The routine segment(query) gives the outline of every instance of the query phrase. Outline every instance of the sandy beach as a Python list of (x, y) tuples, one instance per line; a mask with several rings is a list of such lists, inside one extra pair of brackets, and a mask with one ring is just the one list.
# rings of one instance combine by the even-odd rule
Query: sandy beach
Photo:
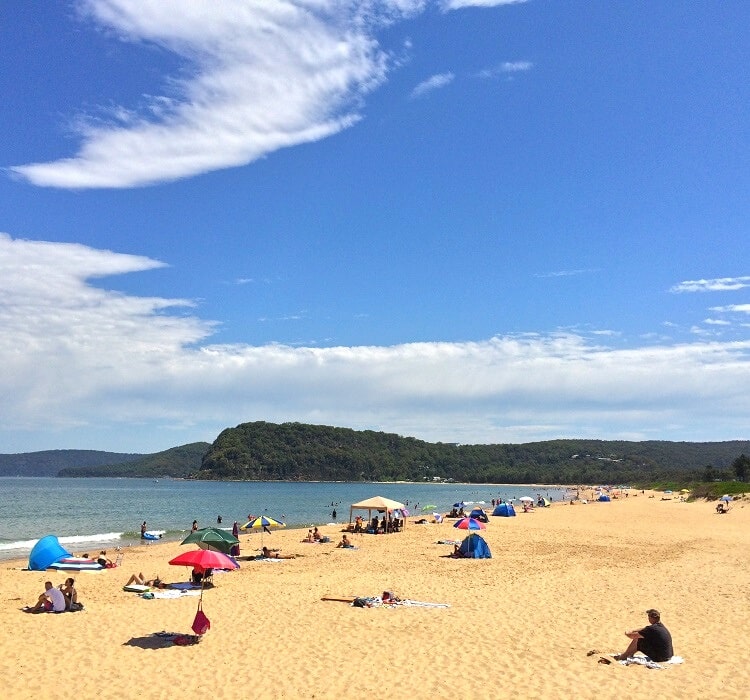
[[(341, 526), (323, 525), (331, 544), (302, 544), (303, 531), (279, 530), (264, 536), (264, 543), (299, 558), (283, 561), (242, 561), (241, 570), (214, 575), (215, 586), (204, 593), (203, 605), (212, 627), (197, 645), (181, 646), (151, 635), (160, 631), (189, 634), (198, 598), (146, 600), (121, 588), (131, 573), (158, 574), (166, 581), (187, 581), (189, 569), (167, 565), (168, 560), (190, 547), (168, 542), (125, 548), (121, 568), (73, 575), (86, 610), (76, 613), (30, 615), (19, 610), (37, 599), (46, 579), (60, 585), (68, 573), (22, 571), (27, 562), (4, 562), (0, 568), (1, 675), (4, 697), (13, 698), (280, 698), (406, 697), (421, 699), (491, 696), (502, 692), (532, 698), (735, 698), (747, 696), (750, 674), (745, 659), (750, 640), (750, 500), (737, 500), (728, 515), (717, 515), (712, 503), (649, 498), (649, 492), (605, 503), (557, 504), (512, 518), (492, 518), (483, 534), (492, 551), (492, 560), (448, 559), (452, 547), (437, 540), (460, 540), (464, 534), (449, 523), (417, 525), (411, 519), (404, 532), (386, 536), (354, 535), (355, 550), (337, 549)], [(659, 669), (599, 663), (600, 657), (626, 649), (625, 630), (647, 625), (645, 609), (658, 608), (684, 663)], [(450, 607), (405, 606), (358, 608), (323, 597), (376, 596), (386, 590), (415, 601), (446, 604)], [(261, 535), (241, 535), (242, 555), (256, 554)]]

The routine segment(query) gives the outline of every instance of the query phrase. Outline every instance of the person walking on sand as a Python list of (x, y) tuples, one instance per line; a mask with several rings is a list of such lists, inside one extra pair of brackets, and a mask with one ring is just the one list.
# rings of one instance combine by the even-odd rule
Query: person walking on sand
[(656, 662), (665, 662), (670, 660), (674, 654), (671, 634), (660, 620), (660, 611), (650, 608), (646, 613), (650, 624), (639, 630), (632, 630), (625, 633), (631, 641), (625, 652), (614, 657), (617, 660), (623, 660), (632, 657), (637, 650)]

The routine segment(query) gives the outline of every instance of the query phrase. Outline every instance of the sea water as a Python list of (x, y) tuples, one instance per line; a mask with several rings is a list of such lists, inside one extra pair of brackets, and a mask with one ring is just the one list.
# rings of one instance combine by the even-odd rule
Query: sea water
[(49, 534), (56, 535), (63, 546), (74, 553), (126, 546), (139, 542), (141, 524), (145, 519), (148, 531), (160, 534), (167, 540), (183, 539), (190, 530), (194, 519), (199, 527), (216, 526), (219, 515), (222, 519), (221, 527), (230, 531), (235, 520), (242, 526), (249, 516), (265, 515), (284, 522), (287, 527), (307, 527), (333, 522), (349, 522), (351, 504), (377, 495), (405, 503), (411, 514), (432, 513), (432, 507), (423, 512), (424, 506), (435, 506), (437, 512), (446, 512), (457, 502), (484, 507), (491, 513), (491, 499), (517, 499), (522, 496), (535, 497), (539, 494), (556, 501), (564, 497), (564, 488), (536, 486), (416, 483), (270, 482), (224, 482), (157, 479), (93, 478), (73, 479), (16, 477), (1, 477), (0, 482), (0, 559), (25, 558), (38, 539)]

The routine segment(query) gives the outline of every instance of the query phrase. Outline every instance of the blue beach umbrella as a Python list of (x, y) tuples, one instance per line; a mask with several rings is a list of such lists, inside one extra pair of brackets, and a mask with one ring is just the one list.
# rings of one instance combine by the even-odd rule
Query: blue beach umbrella
[(725, 501), (723, 502), (728, 502), (732, 501), (732, 497), (728, 495), (723, 495), (720, 500)]

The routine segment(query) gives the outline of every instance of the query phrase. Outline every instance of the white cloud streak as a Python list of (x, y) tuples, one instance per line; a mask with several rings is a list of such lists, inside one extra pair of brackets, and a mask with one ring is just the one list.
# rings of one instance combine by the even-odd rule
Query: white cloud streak
[(520, 4), (525, 2), (528, 0), (443, 0), (441, 4), (443, 9), (446, 11), (472, 7), (495, 7), (505, 5)]
[(735, 277), (710, 279), (691, 280), (680, 282), (669, 290), (674, 293), (689, 292), (704, 292), (727, 291), (734, 291), (745, 288), (750, 287), (750, 276)]
[(496, 66), (482, 70), (478, 75), (479, 78), (486, 79), (492, 79), (501, 76), (505, 76), (510, 80), (514, 74), (531, 71), (534, 66), (533, 62), (525, 61), (515, 61), (513, 62), (504, 62)]
[(491, 338), (480, 342), (425, 342), (382, 347), (303, 347), (210, 344), (213, 325), (192, 315), (187, 300), (128, 296), (93, 287), (87, 280), (123, 273), (156, 274), (163, 262), (77, 245), (16, 240), (2, 234), (0, 241), (0, 373), (0, 440), (20, 451), (68, 446), (129, 451), (151, 451), (201, 439), (213, 440), (221, 429), (248, 420), (297, 421), (382, 430), (447, 442), (515, 442), (562, 437), (696, 440), (746, 438), (750, 417), (750, 341), (720, 342), (705, 340), (681, 344), (615, 349), (572, 333)]
[(411, 97), (416, 98), (423, 97), (428, 93), (446, 86), (453, 82), (455, 75), (451, 72), (437, 74), (432, 76), (418, 84), (411, 92)]
[(361, 98), (385, 80), (389, 59), (374, 40), (373, 31), (388, 23), (423, 10), (424, 0), (243, 0), (79, 0), (87, 16), (125, 41), (153, 43), (179, 55), (190, 69), (190, 76), (169, 81), (175, 95), (156, 96), (139, 114), (130, 109), (115, 107), (111, 123), (89, 121), (76, 125), (82, 144), (76, 156), (50, 162), (14, 166), (10, 171), (36, 185), (63, 188), (126, 188), (174, 180), (223, 168), (244, 165), (278, 149), (326, 138), (358, 122)]
[(739, 313), (750, 314), (750, 304), (734, 304), (725, 306), (711, 307), (709, 310), (720, 313)]

